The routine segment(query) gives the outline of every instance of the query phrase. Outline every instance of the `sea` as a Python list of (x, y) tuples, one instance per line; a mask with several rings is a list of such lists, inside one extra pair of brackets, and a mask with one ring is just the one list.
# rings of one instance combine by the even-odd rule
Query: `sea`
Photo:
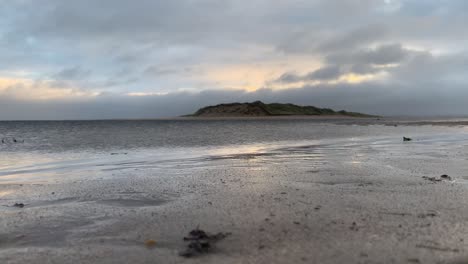
[[(408, 151), (437, 155), (468, 145), (468, 123), (466, 119), (432, 119), (428, 121), (420, 119), (314, 119), (307, 118), (277, 119), (261, 118), (259, 119), (193, 119), (73, 121), (4, 121), (0, 123), (0, 183), (21, 182), (43, 182), (70, 177), (112, 177), (112, 171), (133, 171), (144, 169), (208, 168), (214, 164), (218, 166), (234, 166), (234, 163), (212, 163), (221, 160), (254, 160), (263, 165), (282, 163), (316, 167), (335, 161), (344, 162), (348, 158), (358, 159), (370, 158), (369, 153), (408, 153)], [(402, 141), (403, 136), (413, 138), (411, 143)]]

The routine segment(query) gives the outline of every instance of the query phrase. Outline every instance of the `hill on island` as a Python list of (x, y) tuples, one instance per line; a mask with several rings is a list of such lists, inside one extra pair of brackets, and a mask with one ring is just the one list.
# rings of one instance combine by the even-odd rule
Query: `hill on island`
[(327, 108), (320, 108), (312, 106), (301, 106), (293, 104), (272, 103), (266, 104), (260, 101), (249, 103), (237, 103), (219, 104), (217, 105), (204, 107), (198, 110), (193, 114), (187, 116), (200, 117), (246, 117), (269, 116), (339, 116), (362, 117), (374, 117), (371, 115), (345, 111), (346, 110), (337, 111)]

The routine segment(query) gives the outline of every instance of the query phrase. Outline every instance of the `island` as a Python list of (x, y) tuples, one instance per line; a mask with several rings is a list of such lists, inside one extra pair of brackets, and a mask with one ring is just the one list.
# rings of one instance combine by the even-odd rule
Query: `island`
[(256, 101), (251, 103), (234, 103), (220, 104), (212, 106), (208, 106), (201, 108), (191, 115), (186, 115), (186, 117), (257, 117), (280, 116), (335, 116), (358, 117), (375, 117), (377, 116), (354, 112), (350, 112), (343, 110), (337, 111), (327, 108), (320, 108), (313, 106), (303, 106), (287, 103), (271, 103), (267, 104), (260, 101)]

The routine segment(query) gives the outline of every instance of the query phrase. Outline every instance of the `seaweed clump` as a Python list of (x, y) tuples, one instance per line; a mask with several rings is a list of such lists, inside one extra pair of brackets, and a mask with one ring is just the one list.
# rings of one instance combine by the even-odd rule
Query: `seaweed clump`
[(180, 256), (188, 258), (212, 252), (216, 243), (230, 235), (232, 233), (224, 233), (210, 234), (198, 228), (189, 232), (188, 236), (183, 238), (183, 240), (188, 242), (186, 249), (180, 252)]

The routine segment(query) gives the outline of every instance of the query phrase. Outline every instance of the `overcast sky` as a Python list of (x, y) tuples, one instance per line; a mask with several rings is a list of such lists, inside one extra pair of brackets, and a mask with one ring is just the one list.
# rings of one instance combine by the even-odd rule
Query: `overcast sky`
[(168, 117), (191, 113), (201, 106), (236, 101), (286, 102), (385, 115), (468, 115), (468, 1), (462, 0), (168, 0), (0, 0), (0, 119), (76, 119)]

